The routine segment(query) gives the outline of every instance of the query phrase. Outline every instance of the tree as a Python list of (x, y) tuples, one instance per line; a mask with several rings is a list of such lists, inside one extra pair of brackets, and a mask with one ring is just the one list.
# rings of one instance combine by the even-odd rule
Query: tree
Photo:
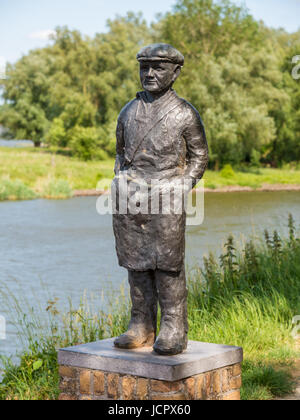
[(49, 65), (49, 61), (41, 49), (32, 52), (22, 58), (14, 65), (7, 65), (7, 78), (1, 81), (4, 88), (4, 93), (3, 95), (5, 103), (1, 108), (0, 117), (0, 123), (12, 131), (16, 139), (29, 139), (33, 141), (36, 146), (39, 146), (48, 128), (48, 121), (46, 113), (49, 88), (49, 81), (48, 77)]
[(282, 85), (282, 90), (287, 94), (289, 99), (285, 105), (274, 114), (274, 119), (276, 123), (277, 131), (277, 136), (269, 150), (268, 158), (272, 161), (274, 166), (287, 162), (300, 161), (300, 80), (292, 78), (292, 72), (295, 65), (292, 60), (294, 56), (299, 55), (300, 47), (300, 31), (294, 34), (288, 34), (282, 31), (271, 31), (274, 40), (273, 42), (281, 52), (281, 62), (280, 68), (283, 74)]
[(99, 146), (99, 134), (95, 127), (88, 127), (76, 126), (69, 132), (70, 138), (69, 144), (75, 156), (83, 160), (89, 160), (96, 157), (100, 149)]
[(261, 41), (261, 34), (259, 29), (259, 25), (248, 12), (246, 8), (237, 6), (227, 0), (214, 1), (212, 0), (178, 0), (174, 7), (172, 12), (167, 13), (162, 19), (158, 26), (159, 31), (156, 38), (163, 40), (177, 46), (180, 50), (184, 51), (188, 62), (194, 61), (193, 63), (204, 55), (217, 57), (226, 55), (232, 46), (242, 43), (246, 41), (254, 47)]
[(262, 152), (266, 146), (272, 144), (277, 135), (275, 118), (282, 108), (288, 105), (289, 96), (282, 88), (282, 74), (280, 70), (280, 55), (276, 53), (274, 45), (269, 41), (263, 26), (258, 24), (248, 13), (246, 9), (234, 5), (228, 1), (196, 0), (179, 0), (175, 6), (173, 13), (168, 13), (157, 27), (163, 40), (179, 48), (186, 57), (186, 62), (181, 77), (175, 86), (179, 93), (193, 103), (200, 112), (207, 128), (207, 134), (210, 151), (210, 163), (217, 169), (227, 163), (237, 164), (241, 162), (250, 162)]
[(57, 147), (66, 147), (72, 153), (84, 159), (104, 157), (115, 153), (115, 132), (117, 116), (124, 105), (135, 96), (140, 87), (138, 65), (135, 55), (141, 47), (152, 42), (167, 42), (178, 48), (185, 56), (186, 62), (175, 87), (179, 95), (190, 101), (199, 111), (205, 123), (210, 151), (210, 165), (218, 169), (229, 163), (234, 165), (268, 163), (274, 166), (300, 159), (300, 81), (291, 77), (292, 66), (291, 59), (300, 52), (299, 33), (289, 34), (282, 30), (273, 30), (255, 21), (245, 7), (239, 7), (227, 0), (178, 0), (173, 9), (149, 28), (141, 14), (129, 13), (125, 16), (108, 21), (108, 31), (90, 38), (64, 27), (57, 28), (51, 44), (45, 48), (32, 51), (7, 69), (7, 79), (1, 82), (5, 103), (0, 109), (0, 124), (8, 128), (14, 138), (30, 138), (38, 145), (43, 141)]

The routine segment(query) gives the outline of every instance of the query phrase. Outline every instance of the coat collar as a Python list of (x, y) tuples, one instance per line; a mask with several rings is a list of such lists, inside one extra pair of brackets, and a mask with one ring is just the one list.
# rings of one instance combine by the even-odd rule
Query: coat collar
[[(153, 100), (147, 92), (143, 91), (137, 93), (138, 105), (136, 111), (135, 120), (143, 123), (148, 122), (151, 126), (153, 121), (153, 126), (176, 106), (180, 103), (179, 99), (176, 93), (173, 89), (169, 89), (164, 95), (157, 99)], [(155, 108), (155, 118), (150, 121), (152, 112), (150, 113), (151, 108)]]
[[(171, 111), (182, 103), (180, 99), (174, 90), (170, 89), (161, 97), (153, 101), (145, 91), (137, 93), (138, 104), (136, 110), (135, 119), (139, 124), (144, 131), (144, 138), (152, 128)], [(155, 112), (153, 112), (153, 106)]]
[[(182, 104), (182, 100), (177, 96), (176, 92), (172, 89), (171, 89), (161, 97), (152, 102), (151, 99), (145, 91), (137, 93), (137, 100), (138, 102), (135, 117), (136, 125), (135, 132), (133, 148), (131, 149), (130, 158), (128, 155), (128, 160), (130, 163), (133, 159), (137, 150), (144, 139), (149, 132), (170, 112), (177, 107)], [(154, 106), (155, 112), (150, 109)]]

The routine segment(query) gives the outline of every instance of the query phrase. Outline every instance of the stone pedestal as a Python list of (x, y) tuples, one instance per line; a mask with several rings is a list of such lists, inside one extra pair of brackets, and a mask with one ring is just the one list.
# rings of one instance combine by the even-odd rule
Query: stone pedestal
[(155, 353), (151, 346), (133, 350), (116, 349), (113, 345), (114, 338), (72, 347), (59, 350), (58, 357), (61, 380), (60, 387), (61, 391), (60, 400), (107, 400), (111, 399), (120, 400), (240, 400), (242, 349), (237, 347), (189, 341), (187, 350), (182, 354), (174, 356), (161, 356)]

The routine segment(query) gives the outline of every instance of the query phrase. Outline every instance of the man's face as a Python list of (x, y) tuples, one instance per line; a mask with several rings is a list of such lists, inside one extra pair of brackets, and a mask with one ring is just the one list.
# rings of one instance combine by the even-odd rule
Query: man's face
[(169, 62), (159, 61), (145, 61), (140, 63), (140, 78), (143, 88), (147, 91), (154, 93), (158, 93), (170, 88), (178, 76), (180, 72), (180, 66), (174, 64)]

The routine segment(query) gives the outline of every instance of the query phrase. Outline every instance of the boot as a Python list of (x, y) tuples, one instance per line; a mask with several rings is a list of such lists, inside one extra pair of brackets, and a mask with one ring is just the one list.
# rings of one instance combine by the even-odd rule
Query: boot
[(120, 348), (131, 349), (146, 346), (152, 346), (156, 337), (157, 311), (157, 296), (153, 271), (146, 271), (142, 272), (132, 271), (128, 271), (128, 278), (130, 286), (130, 292), (132, 304), (131, 318), (127, 332), (121, 335), (115, 339), (114, 344), (115, 346)]
[(156, 284), (158, 292), (158, 297), (161, 310), (161, 319), (160, 332), (153, 347), (156, 352), (161, 355), (173, 355), (181, 353), (186, 349), (188, 340), (187, 335), (188, 331), (187, 308), (187, 294), (185, 274), (184, 268), (179, 272), (166, 272), (159, 270), (156, 271)]

